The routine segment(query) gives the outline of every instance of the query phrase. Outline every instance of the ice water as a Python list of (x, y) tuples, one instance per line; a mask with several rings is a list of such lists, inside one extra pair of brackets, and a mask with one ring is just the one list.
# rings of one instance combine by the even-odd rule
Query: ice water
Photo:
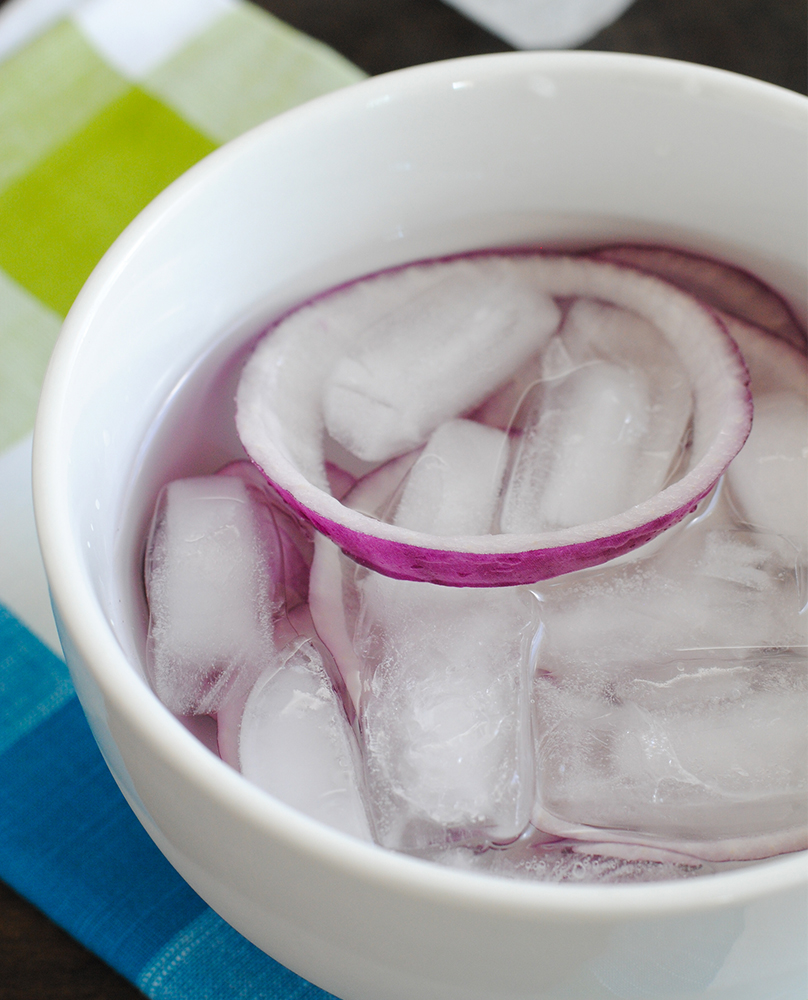
[[(339, 561), (344, 580), (337, 603), (348, 603), (358, 680), (342, 677), (305, 613), (285, 638), (287, 676), (274, 666), (246, 668), (252, 692), (231, 697), (252, 729), (230, 761), (276, 797), (348, 833), (456, 867), (512, 877), (570, 881), (633, 881), (705, 874), (800, 847), (805, 827), (805, 548), (798, 554), (807, 518), (798, 494), (769, 525), (766, 477), (731, 474), (688, 522), (638, 556), (532, 587), (489, 594), (392, 581)], [(546, 353), (537, 372), (525, 358), (522, 383), (486, 398), (475, 418), (509, 439), (490, 462), (510, 485), (488, 503), (475, 483), (468, 484), (469, 535), (493, 530), (536, 531), (602, 517), (646, 498), (675, 476), (692, 419), (676, 365), (659, 347), (634, 368), (614, 364), (608, 327), (596, 349), (580, 347), (593, 314), (611, 308), (592, 301), (568, 311), (564, 349)], [(212, 472), (244, 455), (232, 430), (232, 394), (244, 351), (210, 360), (188, 379), (165, 422), (162, 459), (145, 458), (152, 480)], [(438, 534), (450, 534), (455, 515), (397, 489), (380, 515)], [(772, 462), (769, 442), (781, 426), (796, 440), (805, 415), (798, 405), (771, 392), (761, 407), (760, 448), (745, 463)], [(287, 742), (262, 764), (263, 711), (289, 722)], [(192, 701), (164, 699), (193, 729), (200, 724), (183, 713), (227, 711), (218, 695)], [(606, 485), (593, 497), (585, 477), (614, 441), (620, 442), (599, 476)], [(418, 463), (414, 473), (434, 488), (446, 460)], [(273, 660), (259, 627), (252, 659)], [(228, 689), (228, 670), (220, 671), (210, 689)], [(657, 408), (670, 416), (650, 427), (646, 416)], [(165, 461), (166, 438), (174, 436), (177, 458)], [(333, 750), (324, 784), (315, 758), (326, 758)], [(331, 403), (345, 390), (350, 373), (341, 373)], [(321, 717), (320, 742), (304, 733)], [(586, 452), (566, 448), (570, 440), (589, 444)], [(281, 729), (269, 727), (268, 745)]]

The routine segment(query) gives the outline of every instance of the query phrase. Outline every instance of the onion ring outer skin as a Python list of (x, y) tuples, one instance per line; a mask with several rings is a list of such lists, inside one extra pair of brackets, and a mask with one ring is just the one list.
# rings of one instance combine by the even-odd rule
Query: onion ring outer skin
[[(390, 577), (456, 587), (487, 587), (524, 585), (603, 563), (647, 543), (691, 513), (713, 487), (744, 443), (751, 429), (752, 411), (749, 375), (740, 352), (718, 313), (669, 283), (627, 265), (534, 252), (539, 281), (550, 295), (589, 297), (621, 305), (652, 321), (667, 336), (690, 375), (694, 394), (694, 462), (681, 478), (648, 500), (609, 519), (536, 535), (432, 536), (390, 525), (348, 508), (308, 480), (289, 458), (288, 448), (272, 439), (280, 421), (269, 405), (270, 419), (263, 424), (259, 409), (267, 404), (260, 396), (261, 379), (254, 366), (245, 390), (243, 378), (237, 398), (237, 421), (240, 437), (251, 459), (288, 505), (356, 562)], [(524, 258), (524, 250), (512, 255)]]

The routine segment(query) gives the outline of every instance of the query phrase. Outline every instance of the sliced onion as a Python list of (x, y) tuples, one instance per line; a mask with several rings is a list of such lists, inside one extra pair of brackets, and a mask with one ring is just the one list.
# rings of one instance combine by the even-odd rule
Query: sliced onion
[(751, 273), (729, 264), (686, 251), (664, 247), (625, 245), (604, 247), (593, 254), (595, 258), (629, 265), (665, 279), (708, 305), (768, 332), (792, 344), (805, 354), (808, 349), (806, 335), (787, 302), (769, 286)]
[[(262, 340), (244, 370), (237, 396), (237, 427), (249, 456), (291, 508), (331, 539), (352, 559), (388, 576), (452, 586), (490, 587), (530, 583), (604, 562), (644, 544), (685, 517), (711, 489), (745, 441), (751, 425), (752, 410), (747, 372), (738, 349), (715, 312), (669, 283), (625, 265), (577, 257), (519, 253), (513, 259), (530, 264), (532, 284), (557, 299), (581, 296), (608, 302), (632, 310), (657, 326), (666, 336), (691, 379), (694, 403), (693, 441), (688, 465), (680, 478), (653, 497), (617, 515), (597, 522), (531, 535), (433, 536), (384, 523), (345, 506), (329, 493), (324, 471), (322, 396), (323, 374), (318, 381), (308, 375), (310, 367), (331, 364), (350, 348), (349, 340), (311, 330), (298, 337), (300, 309), (279, 324)], [(341, 311), (342, 323), (350, 314), (350, 296), (380, 276), (362, 279), (316, 301), (318, 309)], [(428, 266), (439, 269), (447, 262), (435, 261)], [(394, 273), (407, 275), (408, 267)]]
[(797, 393), (804, 398), (808, 397), (808, 357), (780, 338), (756, 326), (732, 316), (719, 314), (722, 321), (740, 349), (750, 375), (750, 388), (754, 399), (768, 392), (785, 390)]
[(727, 318), (727, 327), (742, 351), (750, 373), (750, 383), (755, 403), (755, 422), (749, 438), (727, 472), (727, 485), (740, 514), (751, 524), (761, 524), (790, 539), (805, 554), (808, 550), (808, 380), (808, 358), (790, 345), (766, 332), (734, 318)]

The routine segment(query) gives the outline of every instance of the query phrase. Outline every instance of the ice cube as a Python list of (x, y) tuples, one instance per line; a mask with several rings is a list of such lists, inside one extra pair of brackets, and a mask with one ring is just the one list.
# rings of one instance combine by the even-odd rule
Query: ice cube
[(545, 832), (574, 838), (654, 845), (716, 861), (761, 857), (806, 845), (808, 675), (806, 671), (808, 628), (793, 546), (780, 536), (735, 528), (719, 503), (710, 519), (697, 520), (679, 533), (675, 543), (636, 563), (581, 573), (541, 588), (543, 633), (534, 691), (538, 792), (534, 823)]
[[(424, 449), (392, 460), (363, 478), (345, 500), (351, 507), (380, 518), (390, 517), (398, 526), (436, 534), (477, 534), (490, 532), (508, 439), (502, 432), (467, 420), (453, 420), (442, 425), (435, 431)], [(354, 579), (356, 569), (326, 537), (316, 538), (310, 585), (310, 602), (318, 633), (334, 656), (354, 706), (359, 706), (363, 685), (370, 669), (355, 651), (352, 637), (358, 614), (359, 599)]]
[(278, 541), (283, 574), (278, 583), (282, 585), (283, 604), (287, 613), (307, 600), (310, 569), (313, 556), (313, 542), (309, 534), (291, 512), (289, 508), (253, 463), (246, 460), (237, 460), (225, 466), (217, 472), (217, 476), (232, 476), (242, 479), (248, 488), (248, 492), (261, 506), (268, 505), (276, 531), (272, 531), (272, 537)]
[(533, 666), (532, 641), (536, 625), (532, 604), (525, 592), (509, 590), (462, 590), (369, 576), (363, 589), (363, 611), (355, 640), (358, 649), (375, 669), (362, 701), (361, 721), (370, 795), (378, 835), (385, 846), (409, 849), (449, 840), (477, 844), (512, 840), (520, 835), (530, 816), (533, 777), (529, 706), (530, 678)]
[(648, 321), (624, 309), (581, 298), (571, 306), (560, 333), (550, 341), (544, 357), (542, 381), (527, 389), (514, 421), (521, 434), (514, 439), (514, 451), (501, 513), (501, 530), (513, 533), (530, 533), (578, 525), (607, 518), (650, 498), (661, 489), (680, 459), (692, 410), (692, 394), (685, 372), (665, 337)]
[(364, 840), (372, 840), (361, 792), (361, 765), (354, 735), (324, 667), (322, 657), (311, 642), (296, 642), (279, 651), (257, 680), (246, 702), (240, 726), (239, 743), (240, 768), (245, 777), (277, 798), (325, 824)]
[(409, 473), (404, 491), (395, 510), (394, 524), (409, 529), (443, 536), (486, 534), (491, 531), (507, 452), (507, 437), (500, 431), (469, 420), (456, 419), (439, 426)]
[[(514, 589), (471, 590), (394, 580), (369, 572), (358, 581), (359, 613), (352, 645), (364, 664), (365, 686), (361, 696), (360, 716), (372, 812), (381, 843), (406, 850), (448, 840), (477, 844), (511, 840), (519, 835), (529, 817), (533, 781), (529, 702), (533, 636), (536, 630), (535, 603), (529, 594)], [(392, 520), (395, 524), (438, 533), (480, 533), (489, 530), (499, 489), (505, 436), (498, 430), (459, 420), (446, 423), (435, 432), (407, 478)]]
[(793, 546), (781, 536), (734, 527), (726, 503), (719, 501), (708, 519), (687, 525), (645, 558), (577, 573), (538, 585), (545, 631), (541, 656), (542, 664), (557, 674), (584, 669), (607, 669), (627, 663), (655, 663), (679, 652), (729, 648), (798, 647), (805, 643), (806, 620), (800, 613), (805, 601), (803, 577)]
[(553, 337), (549, 342), (548, 347), (534, 353), (523, 362), (510, 380), (485, 400), (470, 416), (475, 421), (506, 431), (513, 425), (514, 419), (527, 392), (535, 385), (543, 381), (543, 375), (546, 352), (558, 338)]
[(354, 648), (353, 633), (358, 611), (359, 598), (353, 579), (356, 567), (328, 537), (322, 535), (316, 537), (309, 592), (311, 613), (316, 631), (334, 659), (348, 695), (355, 709), (359, 707), (366, 673), (365, 664)]
[(272, 649), (273, 617), (281, 606), (282, 559), (281, 549), (271, 510), (240, 477), (213, 476), (179, 480), (166, 485), (158, 503), (149, 543), (145, 574), (150, 614), (147, 667), (155, 691), (166, 706), (180, 715), (215, 713), (240, 676), (251, 682), (267, 661)]
[(619, 513), (648, 497), (636, 494), (631, 488), (649, 418), (649, 400), (644, 378), (609, 362), (595, 362), (579, 368), (556, 382), (545, 383), (533, 418), (516, 443), (516, 455), (504, 499), (501, 520), (501, 531), (520, 534), (536, 533), (600, 520)]
[(504, 258), (458, 260), (436, 266), (437, 276), (425, 287), (403, 300), (393, 285), (389, 313), (367, 328), (357, 346), (339, 360), (324, 386), (323, 409), (328, 434), (355, 455), (367, 461), (383, 461), (421, 445), (440, 423), (469, 411), (507, 379), (531, 353), (542, 347), (559, 323), (560, 311), (550, 298), (533, 287), (525, 269)]
[(666, 336), (648, 320), (626, 309), (589, 299), (578, 299), (567, 314), (559, 339), (574, 364), (585, 364), (599, 358), (621, 366), (631, 373), (642, 372), (647, 382), (650, 416), (643, 439), (641, 460), (634, 469), (636, 496), (650, 496), (657, 492), (676, 468), (682, 454), (693, 409), (692, 387), (682, 363)]
[(629, 669), (606, 676), (592, 672), (559, 681), (548, 673), (538, 676), (536, 686), (539, 804), (533, 819), (538, 828), (557, 834), (593, 840), (634, 839), (711, 860), (754, 858), (805, 846), (808, 745), (805, 730), (807, 689), (804, 658), (793, 652), (771, 653), (761, 650), (759, 654), (726, 658), (678, 659)]

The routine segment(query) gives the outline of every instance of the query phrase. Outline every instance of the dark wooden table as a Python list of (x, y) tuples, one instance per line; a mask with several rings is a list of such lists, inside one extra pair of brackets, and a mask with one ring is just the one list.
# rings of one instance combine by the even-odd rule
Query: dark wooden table
[[(585, 49), (642, 53), (701, 63), (748, 75), (803, 93), (808, 92), (808, 17), (804, 0), (636, 0), (625, 15), (584, 45)], [(507, 50), (511, 47), (438, 0), (259, 0), (261, 6), (289, 23), (333, 46), (371, 75), (434, 60)], [(77, 943), (33, 907), (0, 882), (0, 1000), (133, 1000), (142, 994)]]

